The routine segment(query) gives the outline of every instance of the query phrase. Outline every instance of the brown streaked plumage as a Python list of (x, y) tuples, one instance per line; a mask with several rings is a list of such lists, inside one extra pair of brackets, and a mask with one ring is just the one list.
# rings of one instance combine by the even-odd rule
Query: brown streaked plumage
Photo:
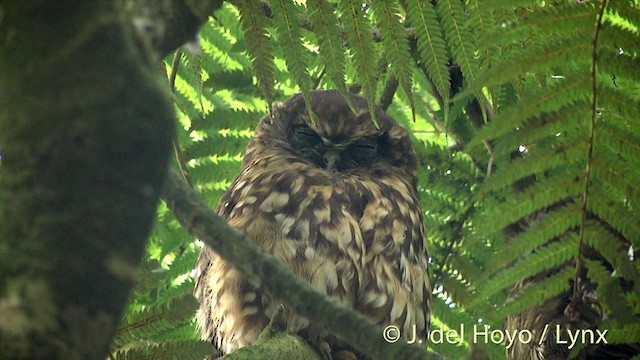
[[(395, 324), (409, 334), (417, 327), (418, 335), (425, 339), (429, 321), (431, 290), (427, 272), (427, 255), (422, 215), (417, 198), (416, 160), (408, 132), (378, 108), (376, 115), (380, 129), (372, 123), (364, 98), (351, 96), (358, 114), (351, 112), (346, 102), (337, 91), (312, 91), (311, 101), (316, 117), (315, 125), (309, 118), (302, 96), (297, 95), (275, 108), (272, 121), (268, 116), (261, 120), (254, 137), (248, 145), (241, 172), (220, 200), (216, 210), (229, 224), (245, 233), (257, 244), (276, 257), (317, 288), (383, 325)], [(225, 354), (254, 341), (266, 325), (277, 304), (245, 280), (211, 250), (204, 247), (197, 264), (195, 294), (201, 304), (197, 317), (204, 336)], [(288, 329), (300, 332), (313, 344), (320, 338), (326, 340), (328, 335), (318, 332), (304, 318), (290, 314), (286, 318)], [(334, 351), (340, 344), (330, 341)]]

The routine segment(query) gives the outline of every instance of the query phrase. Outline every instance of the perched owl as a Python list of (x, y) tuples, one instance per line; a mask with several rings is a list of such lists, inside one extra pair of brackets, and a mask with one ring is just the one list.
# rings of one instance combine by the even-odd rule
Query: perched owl
[[(320, 291), (339, 299), (345, 304), (382, 325), (396, 324), (402, 332), (412, 337), (414, 325), (418, 336), (425, 340), (429, 323), (431, 290), (427, 269), (427, 254), (422, 216), (417, 197), (416, 159), (408, 132), (380, 109), (376, 113), (379, 129), (372, 121), (365, 98), (352, 95), (351, 100), (357, 111), (353, 113), (340, 93), (331, 90), (311, 92), (311, 103), (316, 122), (311, 120), (300, 93), (274, 109), (273, 117), (265, 116), (258, 125), (254, 136), (248, 145), (241, 172), (221, 198), (216, 210), (231, 226), (243, 232), (265, 251), (269, 252)], [(212, 250), (204, 247), (197, 262), (195, 295), (201, 301), (197, 317), (205, 339), (209, 340), (224, 354), (252, 343), (265, 327), (278, 304), (265, 292), (251, 284)], [(299, 333), (313, 344), (328, 337), (302, 317), (284, 313), (288, 329)], [(329, 342), (332, 351), (341, 346), (335, 339)]]

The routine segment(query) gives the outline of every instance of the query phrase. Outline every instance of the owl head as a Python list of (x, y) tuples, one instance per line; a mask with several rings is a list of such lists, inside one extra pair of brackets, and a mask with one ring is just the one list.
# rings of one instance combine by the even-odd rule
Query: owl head
[[(282, 104), (276, 105), (272, 118), (266, 115), (259, 124), (252, 142), (259, 143), (261, 149), (268, 148), (277, 152), (289, 154), (291, 161), (295, 159), (308, 165), (333, 174), (353, 174), (365, 172), (375, 176), (393, 173), (410, 178), (415, 184), (416, 174), (416, 156), (411, 146), (410, 133), (379, 108), (376, 109), (376, 117), (379, 127), (374, 124), (369, 113), (366, 98), (350, 94), (356, 113), (352, 112), (342, 95), (337, 90), (318, 90), (311, 92), (311, 107), (316, 116), (315, 123), (310, 119), (302, 94), (297, 94)], [(251, 156), (252, 145), (250, 142), (247, 155)]]

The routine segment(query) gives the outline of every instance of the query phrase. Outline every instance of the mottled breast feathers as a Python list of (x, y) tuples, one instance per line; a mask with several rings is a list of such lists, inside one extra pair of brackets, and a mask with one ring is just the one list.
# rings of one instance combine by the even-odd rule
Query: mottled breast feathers
[[(414, 325), (424, 340), (429, 323), (431, 290), (427, 270), (427, 256), (422, 215), (417, 197), (416, 157), (407, 131), (381, 110), (376, 113), (379, 129), (371, 120), (366, 101), (359, 96), (350, 97), (357, 111), (353, 113), (338, 91), (312, 91), (311, 102), (317, 120), (312, 123), (301, 94), (274, 108), (273, 118), (263, 118), (247, 148), (240, 173), (222, 197), (216, 210), (230, 225), (240, 230), (318, 289), (336, 298), (382, 325), (396, 324), (406, 333), (412, 333)], [(197, 317), (205, 339), (211, 340), (222, 353), (227, 353), (254, 341), (267, 323), (277, 303), (250, 284), (211, 250), (204, 247), (197, 264), (195, 294), (201, 304)], [(298, 331), (312, 343), (331, 338), (301, 317), (289, 313), (287, 323), (291, 330)], [(332, 346), (340, 347), (337, 342), (328, 340)]]

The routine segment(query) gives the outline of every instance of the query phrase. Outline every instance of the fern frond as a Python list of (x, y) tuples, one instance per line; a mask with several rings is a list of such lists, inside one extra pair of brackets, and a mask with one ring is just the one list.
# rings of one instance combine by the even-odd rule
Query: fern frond
[(275, 81), (274, 68), (273, 47), (269, 36), (266, 29), (267, 25), (266, 18), (262, 12), (259, 1), (249, 0), (240, 0), (236, 2), (240, 14), (242, 26), (244, 33), (244, 38), (247, 45), (247, 50), (251, 58), (255, 76), (256, 76), (261, 87), (269, 108), (269, 112), (272, 113), (273, 90), (273, 85)]
[(574, 258), (578, 251), (578, 239), (576, 234), (569, 233), (560, 238), (560, 239), (538, 249), (534, 252), (516, 263), (512, 266), (501, 271), (487, 281), (481, 288), (477, 297), (470, 306), (475, 306), (493, 296), (500, 291), (509, 287), (521, 280), (525, 278), (533, 276), (546, 270), (552, 269)]
[(150, 359), (161, 360), (172, 360), (176, 359), (193, 360), (200, 360), (213, 353), (214, 350), (210, 342), (195, 340), (177, 340), (175, 341), (168, 341), (158, 344), (142, 346), (127, 350), (117, 352), (112, 358), (115, 360), (146, 360)]
[(640, 247), (640, 224), (637, 220), (637, 214), (624, 207), (619, 202), (620, 199), (613, 199), (600, 188), (596, 187), (592, 187), (590, 191), (590, 196), (588, 200), (587, 207), (599, 217), (623, 235), (627, 239), (629, 239), (634, 247)]
[(159, 261), (155, 260), (147, 260), (141, 264), (135, 286), (132, 292), (135, 296), (139, 296), (147, 293), (158, 286), (160, 282), (166, 278), (166, 272), (161, 266)]
[[(440, 299), (434, 299), (433, 306), (434, 306), (431, 327), (432, 331), (439, 332), (442, 327), (443, 337), (446, 340), (446, 334), (450, 329), (459, 333), (460, 331), (460, 327), (459, 323), (456, 323), (455, 316), (451, 316), (450, 314), (457, 311), (450, 308)], [(459, 346), (445, 346), (445, 341), (429, 343), (429, 347), (438, 353), (448, 358), (457, 359), (463, 359), (468, 352), (468, 343), (458, 338), (452, 338), (451, 342), (456, 342)], [(435, 313), (441, 315), (445, 318), (443, 320)], [(455, 335), (452, 331), (451, 336)]]
[[(481, 194), (509, 186), (516, 181), (524, 178), (530, 175), (537, 174), (553, 169), (567, 167), (567, 159), (580, 159), (588, 147), (582, 135), (574, 133), (570, 134), (559, 144), (555, 148), (549, 147), (542, 148), (535, 152), (527, 155), (526, 157), (513, 159), (509, 164), (498, 169), (491, 178), (482, 185)], [(572, 186), (567, 183), (567, 187)], [(570, 181), (567, 178), (566, 182)]]
[(576, 131), (580, 127), (584, 125), (584, 121), (590, 113), (589, 105), (586, 99), (568, 105), (555, 112), (545, 113), (527, 120), (514, 132), (508, 132), (496, 139), (493, 153), (495, 157), (499, 158), (504, 157), (508, 159), (513, 151), (521, 146), (525, 147), (527, 152), (536, 150), (541, 143), (555, 141), (562, 134), (569, 132)]
[(590, 59), (592, 47), (592, 38), (584, 33), (579, 36), (562, 41), (555, 42), (540, 47), (532, 46), (500, 62), (500, 66), (496, 66), (483, 72), (481, 76), (469, 83), (469, 87), (456, 96), (463, 97), (473, 92), (479, 91), (482, 87), (495, 86), (514, 80), (528, 72), (548, 71), (552, 66), (560, 66), (567, 67), (569, 63), (573, 68), (580, 69), (582, 72), (574, 71), (569, 74), (562, 74), (570, 83), (584, 81), (587, 75), (590, 63), (585, 59)]
[(368, 102), (369, 112), (374, 123), (378, 126), (377, 119), (375, 115), (378, 72), (376, 67), (377, 61), (377, 56), (373, 44), (371, 28), (369, 20), (365, 18), (362, 2), (357, 0), (345, 0), (339, 2), (338, 9), (341, 15), (341, 21), (346, 31), (347, 40), (353, 53), (353, 57), (352, 61), (357, 71), (356, 77), (361, 84), (363, 89), (364, 95)]
[[(601, 323), (599, 327), (602, 330), (608, 330), (606, 339), (608, 343), (615, 344), (632, 344), (640, 341), (640, 322), (633, 323), (629, 323), (621, 325), (618, 321), (614, 320), (609, 320)], [(635, 359), (636, 357), (632, 358)]]
[(615, 50), (624, 54), (631, 55), (640, 53), (640, 46), (638, 43), (637, 39), (640, 35), (640, 29), (631, 29), (624, 27), (618, 23), (613, 23), (608, 19), (605, 18), (606, 21), (602, 24), (601, 37), (602, 35), (601, 47), (611, 50)]
[(566, 42), (577, 36), (585, 36), (581, 32), (585, 29), (591, 29), (596, 21), (597, 15), (594, 7), (589, 5), (579, 5), (576, 3), (571, 3), (551, 7), (539, 8), (529, 14), (526, 18), (518, 19), (519, 21), (509, 24), (509, 26), (493, 28), (491, 32), (480, 41), (478, 42), (477, 47), (483, 49), (498, 46), (503, 47), (510, 44), (516, 44), (531, 41), (532, 34), (539, 38), (549, 39), (554, 42), (562, 41)]
[(379, 26), (381, 33), (385, 56), (390, 65), (391, 70), (397, 79), (400, 86), (405, 93), (410, 105), (413, 119), (415, 122), (415, 103), (413, 95), (413, 65), (406, 31), (402, 24), (398, 15), (401, 11), (397, 2), (393, 0), (380, 0), (371, 2), (372, 8), (379, 22)]
[(242, 153), (248, 142), (248, 138), (239, 136), (235, 137), (235, 139), (228, 139), (221, 135), (210, 136), (203, 140), (195, 142), (186, 147), (184, 151), (185, 158), (190, 160), (207, 157), (212, 155), (212, 149), (217, 149), (216, 153), (221, 155), (224, 154), (234, 154)]
[(511, 10), (521, 8), (527, 8), (536, 7), (537, 4), (529, 0), (484, 0), (483, 5), (488, 9), (493, 10), (497, 10), (502, 9)]
[(607, 7), (609, 11), (616, 13), (621, 17), (636, 27), (636, 29), (640, 29), (640, 9), (636, 1), (635, 6), (633, 1), (611, 1)]
[(467, 8), (470, 14), (470, 22), (474, 33), (480, 35), (476, 38), (481, 38), (487, 34), (494, 26), (494, 18), (491, 10), (489, 10), (478, 0), (469, 0), (467, 6)]
[(183, 252), (180, 256), (178, 256), (173, 260), (169, 269), (167, 273), (167, 278), (172, 280), (179, 276), (190, 273), (193, 268), (199, 255), (199, 249), (192, 247)]
[(620, 323), (628, 323), (634, 321), (632, 314), (633, 310), (623, 296), (624, 292), (620, 285), (619, 278), (613, 276), (600, 261), (596, 261), (585, 259), (584, 264), (588, 270), (588, 276), (593, 282), (597, 284), (596, 293), (598, 297), (598, 302), (603, 308), (614, 316)]
[(631, 166), (635, 166), (635, 169), (640, 168), (640, 136), (634, 133), (617, 123), (618, 122), (606, 121), (598, 124), (597, 133), (597, 137), (598, 145), (605, 146), (612, 152), (620, 157)]
[(598, 53), (598, 71), (607, 77), (611, 77), (613, 74), (617, 78), (625, 78), (629, 80), (637, 82), (640, 81), (640, 71), (637, 70), (640, 68), (640, 59), (626, 54), (621, 54), (619, 49), (601, 49)]
[(636, 169), (630, 167), (628, 163), (620, 160), (618, 156), (605, 154), (598, 151), (594, 151), (591, 166), (592, 176), (594, 176), (599, 180), (604, 181), (607, 185), (612, 187), (625, 197), (625, 199), (633, 204), (640, 204), (640, 191), (637, 186), (637, 181), (640, 177), (640, 172)]
[(500, 113), (495, 116), (494, 120), (481, 128), (473, 139), (466, 145), (468, 149), (480, 144), (485, 140), (489, 140), (498, 137), (519, 126), (530, 117), (534, 117), (547, 112), (556, 112), (564, 107), (579, 103), (588, 104), (590, 96), (587, 90), (591, 83), (591, 78), (589, 73), (584, 73), (575, 75), (559, 81), (554, 85), (528, 92), (525, 97), (527, 101), (521, 101), (514, 106), (505, 109)]
[[(495, 19), (492, 11), (487, 9), (481, 1), (477, 0), (471, 0), (467, 2), (467, 9), (469, 13), (470, 26), (473, 33), (476, 34), (476, 47), (480, 47), (479, 45), (483, 40), (492, 30), (495, 26)], [(495, 58), (495, 53), (499, 48), (496, 43), (496, 46), (489, 47), (485, 46), (482, 48), (486, 49), (480, 54), (479, 61), (480, 68), (485, 68), (489, 66), (492, 59)], [(492, 93), (496, 90), (490, 92)]]
[(515, 298), (511, 299), (502, 307), (497, 310), (499, 318), (505, 318), (509, 315), (519, 312), (529, 307), (543, 303), (544, 301), (560, 294), (565, 291), (570, 289), (570, 281), (575, 275), (575, 266), (564, 266), (556, 273), (537, 282), (527, 284), (524, 288), (520, 290)]
[(350, 100), (345, 81), (345, 57), (346, 51), (343, 43), (343, 39), (338, 26), (338, 20), (335, 14), (335, 10), (330, 3), (324, 0), (308, 0), (306, 4), (309, 9), (309, 17), (312, 23), (314, 32), (317, 38), (319, 50), (319, 55), (324, 65), (327, 75), (331, 80), (336, 88), (343, 96), (347, 102), (351, 110), (355, 113), (355, 108)]
[(274, 24), (279, 35), (278, 39), (288, 68), (293, 78), (299, 86), (312, 123), (315, 123), (315, 114), (312, 110), (310, 95), (312, 84), (310, 75), (307, 68), (307, 53), (301, 39), (301, 30), (298, 19), (299, 15), (297, 7), (292, 0), (271, 0), (274, 17)]
[[(561, 208), (547, 213), (540, 221), (535, 222), (523, 232), (510, 240), (498, 254), (493, 255), (501, 261), (494, 261), (489, 263), (480, 280), (481, 283), (496, 272), (501, 270), (504, 264), (509, 264), (516, 260), (524, 254), (528, 254), (553, 239), (569, 231), (574, 228), (579, 224), (581, 219), (578, 205), (573, 202)], [(487, 233), (482, 232), (483, 236)]]
[(138, 312), (126, 315), (123, 322), (115, 336), (113, 343), (119, 345), (123, 345), (134, 341), (138, 339), (144, 339), (176, 326), (176, 324), (182, 323), (190, 320), (193, 316), (198, 305), (197, 301), (189, 292), (168, 302), (150, 306)]
[[(407, 16), (414, 30), (415, 35), (417, 39), (417, 47), (420, 58), (426, 67), (431, 81), (433, 82), (445, 105), (448, 106), (450, 90), (450, 75), (447, 68), (448, 60), (444, 41), (442, 37), (442, 30), (438, 21), (435, 9), (430, 1), (414, 0), (407, 0)], [(445, 115), (448, 111), (445, 108)]]
[(640, 100), (625, 91), (602, 82), (600, 88), (605, 88), (607, 91), (601, 91), (598, 95), (598, 105), (604, 108), (603, 116), (610, 117), (620, 121), (620, 124), (624, 124), (626, 126), (631, 126), (631, 128), (640, 126), (640, 122), (637, 116), (640, 112)]
[(479, 74), (479, 68), (478, 61), (475, 57), (475, 53), (474, 38), (468, 27), (468, 22), (462, 2), (458, 0), (443, 0), (436, 2), (436, 9), (441, 21), (447, 41), (454, 59), (458, 63), (467, 82), (471, 83), (475, 81)]
[(637, 293), (640, 293), (640, 271), (635, 265), (628, 255), (629, 245), (622, 242), (620, 238), (616, 236), (600, 224), (593, 221), (588, 222), (588, 230), (585, 234), (585, 243), (597, 251), (604, 257), (606, 261), (610, 263), (617, 272), (626, 279), (632, 281)]
[[(223, 27), (218, 25), (211, 19), (208, 23), (204, 25), (199, 33), (200, 46), (206, 56), (203, 56), (203, 68), (207, 69), (210, 75), (218, 72), (222, 73), (227, 72), (239, 71), (246, 72), (251, 69), (251, 62), (246, 54), (237, 52), (231, 51), (237, 39), (231, 36)], [(235, 8), (227, 4), (222, 11), (228, 12)]]

